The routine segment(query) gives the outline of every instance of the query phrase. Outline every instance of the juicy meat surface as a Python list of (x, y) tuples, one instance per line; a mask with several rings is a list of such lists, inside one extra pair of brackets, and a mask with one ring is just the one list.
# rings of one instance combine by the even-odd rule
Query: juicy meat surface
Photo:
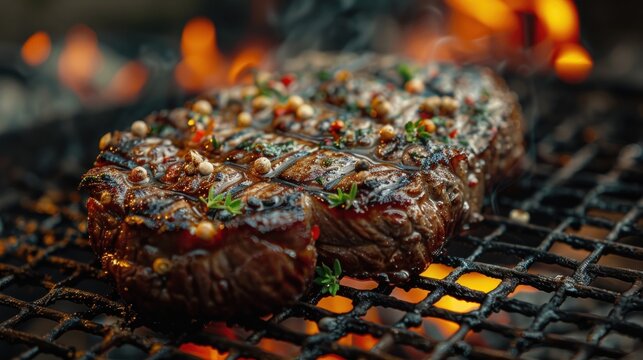
[(358, 277), (385, 276), (397, 281), (426, 269), (447, 238), (458, 232), (463, 224), (478, 218), (485, 189), (512, 172), (523, 155), (521, 116), (515, 97), (498, 77), (486, 69), (445, 64), (415, 65), (390, 56), (359, 56), (312, 53), (285, 64), (281, 73), (256, 73), (255, 85), (234, 87), (210, 93), (182, 108), (152, 114), (127, 132), (114, 132), (101, 139), (101, 150), (94, 167), (83, 177), (81, 188), (88, 190), (89, 240), (123, 297), (144, 313), (186, 315), (190, 317), (220, 317), (269, 312), (296, 299), (311, 280), (317, 260), (329, 265), (338, 258), (345, 274)]

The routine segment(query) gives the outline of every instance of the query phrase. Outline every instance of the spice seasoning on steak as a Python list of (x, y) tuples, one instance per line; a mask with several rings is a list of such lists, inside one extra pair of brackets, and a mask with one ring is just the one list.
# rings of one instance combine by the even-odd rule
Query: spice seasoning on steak
[(440, 64), (418, 67), (388, 56), (357, 56), (314, 53), (286, 63), (284, 75), (260, 72), (254, 86), (236, 87), (207, 94), (187, 108), (157, 112), (131, 128), (136, 132), (115, 132), (102, 139), (96, 165), (82, 178), (81, 187), (89, 192), (89, 238), (105, 269), (114, 277), (120, 294), (144, 313), (210, 318), (269, 312), (296, 299), (312, 280), (316, 261), (331, 265), (338, 261), (344, 274), (359, 277), (383, 276), (398, 282), (425, 269), (448, 237), (479, 215), (485, 189), (512, 171), (523, 156), (521, 114), (514, 95), (487, 69)]

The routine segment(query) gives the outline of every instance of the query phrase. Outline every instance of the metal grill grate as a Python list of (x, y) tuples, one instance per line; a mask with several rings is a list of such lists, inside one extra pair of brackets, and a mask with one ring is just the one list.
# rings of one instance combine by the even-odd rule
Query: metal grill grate
[[(397, 287), (384, 283), (343, 279), (337, 298), (324, 297), (315, 288), (294, 306), (265, 319), (241, 319), (233, 324), (213, 323), (203, 328), (177, 331), (153, 330), (136, 318), (135, 313), (119, 301), (93, 256), (85, 238), (84, 209), (79, 195), (71, 190), (77, 178), (47, 183), (26, 179), (22, 184), (3, 190), (0, 204), (6, 203), (0, 217), (0, 352), (23, 359), (52, 357), (89, 358), (105, 356), (116, 358), (287, 358), (297, 356), (308, 360), (319, 356), (384, 359), (462, 356), (470, 358), (619, 358), (634, 352), (641, 353), (643, 333), (643, 147), (613, 129), (627, 130), (628, 117), (610, 107), (610, 123), (579, 120), (580, 107), (588, 98), (580, 95), (573, 98), (576, 103), (563, 102), (549, 108), (534, 130), (536, 162), (516, 183), (492, 195), (485, 220), (452, 240), (428, 271)], [(513, 209), (524, 209), (531, 219), (521, 223), (521, 214)], [(213, 346), (218, 352), (195, 344)]]

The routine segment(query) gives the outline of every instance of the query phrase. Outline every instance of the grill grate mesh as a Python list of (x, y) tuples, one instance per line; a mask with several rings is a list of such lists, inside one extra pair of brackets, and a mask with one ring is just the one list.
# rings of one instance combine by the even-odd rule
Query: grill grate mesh
[[(72, 190), (77, 177), (48, 182), (25, 181), (2, 192), (0, 221), (0, 352), (23, 359), (55, 357), (66, 358), (240, 358), (338, 357), (384, 359), (463, 356), (469, 358), (620, 358), (632, 352), (641, 352), (643, 332), (643, 150), (640, 143), (614, 142), (598, 133), (602, 126), (578, 119), (579, 107), (563, 103), (548, 110), (534, 130), (534, 162), (527, 174), (490, 197), (487, 217), (450, 242), (428, 271), (399, 286), (344, 278), (337, 298), (323, 297), (315, 287), (298, 303), (269, 318), (241, 319), (234, 323), (215, 323), (187, 330), (173, 331), (147, 327), (130, 308), (121, 303), (92, 255), (86, 239), (84, 209), (80, 196)], [(516, 209), (523, 209), (531, 219), (522, 222)], [(622, 127), (623, 123), (614, 122), (609, 128)]]

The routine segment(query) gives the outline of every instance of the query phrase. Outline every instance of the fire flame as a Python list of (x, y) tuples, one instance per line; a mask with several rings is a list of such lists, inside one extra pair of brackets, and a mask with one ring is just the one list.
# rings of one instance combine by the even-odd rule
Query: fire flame
[(569, 44), (561, 48), (555, 59), (555, 70), (559, 77), (569, 82), (579, 82), (587, 78), (593, 66), (593, 62), (590, 56), (584, 48), (575, 44)]
[[(528, 63), (535, 68), (550, 67), (554, 68), (558, 76), (565, 81), (574, 82), (584, 80), (590, 73), (593, 63), (590, 55), (579, 43), (579, 20), (576, 7), (571, 0), (489, 0), (485, 1), (467, 0), (446, 0), (449, 11), (446, 27), (448, 36), (431, 29), (424, 24), (412, 24), (405, 33), (404, 51), (407, 55), (421, 61), (450, 59), (487, 62), (491, 64), (506, 62), (519, 66)], [(529, 16), (535, 20), (535, 25), (526, 20)], [(529, 34), (533, 34), (533, 39), (527, 39)], [(533, 25), (533, 30), (527, 27)]]
[(58, 74), (60, 82), (77, 94), (80, 99), (86, 102), (124, 103), (135, 99), (140, 93), (147, 82), (148, 76), (148, 69), (139, 61), (129, 61), (124, 64), (116, 71), (108, 84), (102, 87), (97, 84), (96, 77), (105, 62), (104, 56), (101, 51), (96, 33), (89, 27), (81, 24), (75, 26), (68, 31), (58, 61)]
[(96, 33), (88, 27), (84, 25), (77, 25), (68, 32), (62, 52), (58, 60), (58, 73), (61, 82), (82, 97), (92, 92), (92, 80), (94, 75), (101, 66), (102, 56), (99, 49)]
[(21, 49), (21, 55), (24, 62), (31, 66), (37, 66), (46, 61), (50, 54), (51, 50), (51, 40), (48, 34), (42, 31), (38, 31), (30, 36), (23, 45)]
[(218, 50), (215, 25), (211, 20), (203, 17), (197, 17), (188, 21), (184, 27), (181, 39), (181, 47), (182, 59), (175, 68), (175, 78), (178, 84), (184, 89), (191, 92), (196, 92), (217, 86), (236, 83), (246, 80), (245, 71), (255, 67), (261, 64), (267, 51), (263, 43), (257, 40), (247, 42), (243, 48), (231, 59), (225, 56)]

